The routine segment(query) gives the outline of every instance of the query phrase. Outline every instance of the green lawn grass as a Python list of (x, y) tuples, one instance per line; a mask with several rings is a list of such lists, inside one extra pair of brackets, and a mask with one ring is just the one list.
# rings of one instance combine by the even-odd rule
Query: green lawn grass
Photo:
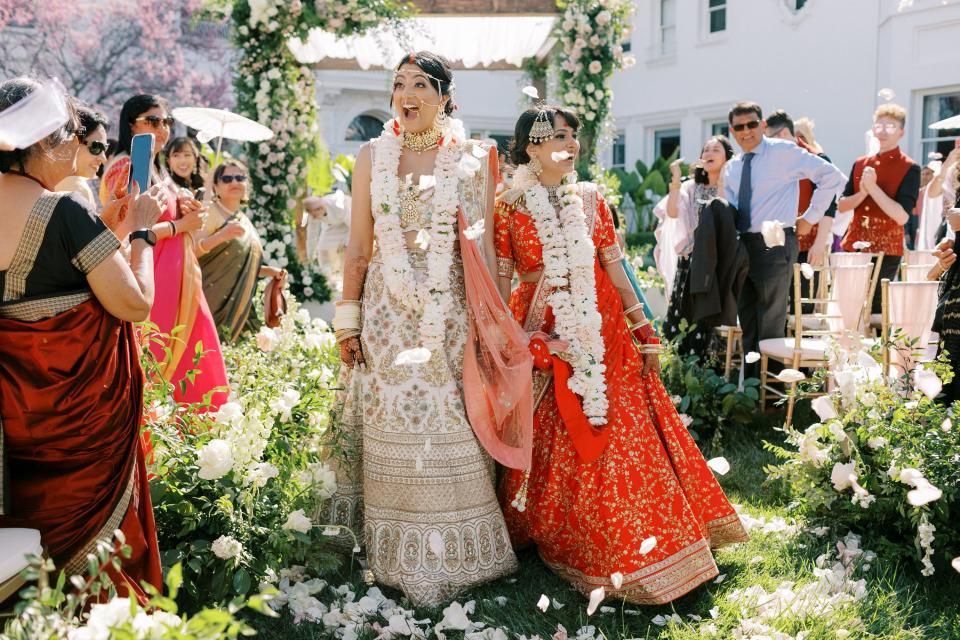
[[(521, 570), (515, 575), (462, 593), (458, 602), (476, 601), (476, 610), (471, 619), (518, 634), (549, 639), (561, 623), (573, 639), (578, 628), (591, 624), (608, 639), (633, 638), (688, 640), (701, 637), (697, 623), (689, 620), (686, 614), (696, 614), (708, 621), (710, 608), (719, 607), (718, 632), (713, 638), (729, 639), (739, 616), (736, 606), (726, 598), (733, 590), (759, 584), (770, 591), (783, 581), (810, 582), (817, 556), (835, 551), (835, 541), (847, 532), (841, 529), (821, 538), (805, 532), (793, 537), (772, 534), (754, 535), (750, 542), (719, 551), (716, 560), (725, 579), (720, 584), (710, 583), (665, 607), (640, 607), (610, 600), (603, 602), (615, 611), (586, 616), (586, 599), (546, 569), (533, 550), (520, 553)], [(868, 596), (840, 613), (827, 618), (785, 621), (784, 630), (794, 634), (802, 629), (810, 632), (806, 640), (836, 638), (839, 629), (851, 630), (849, 638), (920, 639), (960, 639), (960, 577), (947, 566), (931, 579), (921, 578), (914, 558), (885, 557), (881, 554), (866, 575)], [(787, 500), (778, 487), (767, 484), (763, 467), (776, 461), (762, 446), (762, 440), (780, 441), (781, 434), (772, 428), (778, 416), (765, 416), (750, 425), (728, 427), (718, 448), (706, 445), (706, 456), (724, 455), (733, 468), (720, 480), (730, 499), (755, 516), (793, 518)], [(263, 638), (293, 640), (330, 637), (319, 624), (305, 623), (294, 625), (286, 614), (275, 620), (253, 619)], [(652, 617), (676, 612), (686, 624), (664, 627), (652, 624)], [(880, 552), (878, 532), (860, 531), (864, 548)], [(543, 593), (565, 606), (542, 613), (535, 605)], [(358, 574), (330, 578), (331, 583), (355, 582), (362, 593)], [(416, 617), (440, 621), (440, 611), (421, 610)], [(508, 598), (504, 607), (494, 602), (497, 595)], [(460, 632), (447, 632), (450, 639), (463, 637)], [(387, 592), (399, 600), (400, 594)]]

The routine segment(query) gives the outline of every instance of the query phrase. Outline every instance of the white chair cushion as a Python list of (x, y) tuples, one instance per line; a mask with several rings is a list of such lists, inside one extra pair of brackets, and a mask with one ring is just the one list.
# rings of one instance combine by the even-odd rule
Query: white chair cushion
[(37, 530), (21, 528), (5, 528), (0, 530), (0, 583), (4, 582), (15, 576), (28, 566), (26, 555), (31, 554), (40, 555), (42, 551), (40, 532)]
[[(795, 349), (795, 339), (791, 337), (766, 339), (759, 342), (760, 354), (781, 359), (793, 359)], [(801, 359), (805, 361), (814, 360), (826, 360), (827, 343), (823, 340), (806, 338), (801, 340)]]

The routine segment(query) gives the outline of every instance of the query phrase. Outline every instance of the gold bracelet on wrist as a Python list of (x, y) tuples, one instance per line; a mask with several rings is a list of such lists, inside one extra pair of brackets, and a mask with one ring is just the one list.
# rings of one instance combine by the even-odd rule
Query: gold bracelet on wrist
[(624, 314), (628, 316), (632, 313), (638, 310), (643, 310), (643, 302), (638, 302), (638, 303), (624, 310)]

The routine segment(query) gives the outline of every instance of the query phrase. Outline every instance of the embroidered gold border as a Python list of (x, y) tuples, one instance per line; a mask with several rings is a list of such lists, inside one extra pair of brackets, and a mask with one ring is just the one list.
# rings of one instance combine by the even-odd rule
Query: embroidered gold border
[(120, 247), (120, 243), (117, 239), (113, 232), (108, 229), (105, 229), (79, 251), (71, 260), (72, 264), (83, 273), (87, 274)]
[(7, 493), (9, 488), (7, 482), (7, 474), (8, 470), (6, 464), (6, 460), (4, 444), (3, 423), (2, 416), (0, 416), (0, 516), (8, 515), (8, 511), (7, 507), (8, 499)]
[(669, 557), (624, 576), (621, 588), (615, 589), (609, 576), (589, 576), (574, 568), (558, 563), (545, 562), (557, 575), (566, 580), (584, 594), (588, 594), (595, 588), (603, 586), (608, 597), (623, 598), (632, 603), (644, 605), (661, 605), (672, 601), (718, 575), (719, 571), (706, 539), (701, 539)]
[(67, 576), (83, 574), (87, 564), (87, 555), (94, 552), (98, 541), (103, 539), (112, 540), (114, 531), (118, 528), (129, 506), (135, 484), (136, 465), (132, 465), (127, 484), (121, 497), (108, 519), (97, 533), (74, 554), (64, 567)]
[(90, 299), (93, 294), (88, 290), (59, 296), (8, 303), (0, 305), (0, 317), (26, 322), (35, 322), (58, 315)]
[(497, 264), (498, 276), (506, 278), (512, 278), (515, 266), (514, 260), (509, 258), (499, 257), (497, 259)]
[(3, 301), (15, 300), (23, 296), (26, 290), (26, 278), (32, 270), (40, 247), (53, 212), (64, 193), (54, 193), (41, 196), (32, 207), (14, 255), (5, 276), (5, 286)]
[(599, 250), (599, 258), (601, 263), (605, 265), (618, 262), (624, 257), (618, 244), (614, 244), (614, 245), (603, 248)]
[(710, 521), (706, 523), (707, 530), (711, 548), (715, 549), (731, 544), (749, 541), (749, 536), (736, 512), (727, 516)]

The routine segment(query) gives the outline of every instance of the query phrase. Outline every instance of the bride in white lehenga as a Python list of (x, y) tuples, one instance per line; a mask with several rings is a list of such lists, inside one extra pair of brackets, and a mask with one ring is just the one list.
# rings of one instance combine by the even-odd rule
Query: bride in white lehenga
[[(458, 210), (478, 233), (486, 220), (487, 237), (492, 230), (493, 182), (485, 148), (464, 138), (462, 123), (451, 118), (452, 75), (444, 60), (425, 51), (406, 57), (395, 72), (392, 101), (397, 117), (386, 124), (382, 135), (360, 149), (354, 170), (351, 233), (346, 253), (343, 292), (334, 323), (342, 359), (342, 403), (332, 432), (354, 442), (349, 460), (336, 462), (339, 488), (331, 500), (330, 519), (353, 529), (365, 544), (367, 559), (377, 583), (401, 589), (418, 606), (437, 606), (452, 598), (459, 590), (512, 572), (517, 566), (495, 493), (493, 463), (478, 441), (465, 413), (462, 381), (468, 322), (463, 266), (457, 230)], [(493, 256), (492, 239), (485, 238), (486, 256)]]

